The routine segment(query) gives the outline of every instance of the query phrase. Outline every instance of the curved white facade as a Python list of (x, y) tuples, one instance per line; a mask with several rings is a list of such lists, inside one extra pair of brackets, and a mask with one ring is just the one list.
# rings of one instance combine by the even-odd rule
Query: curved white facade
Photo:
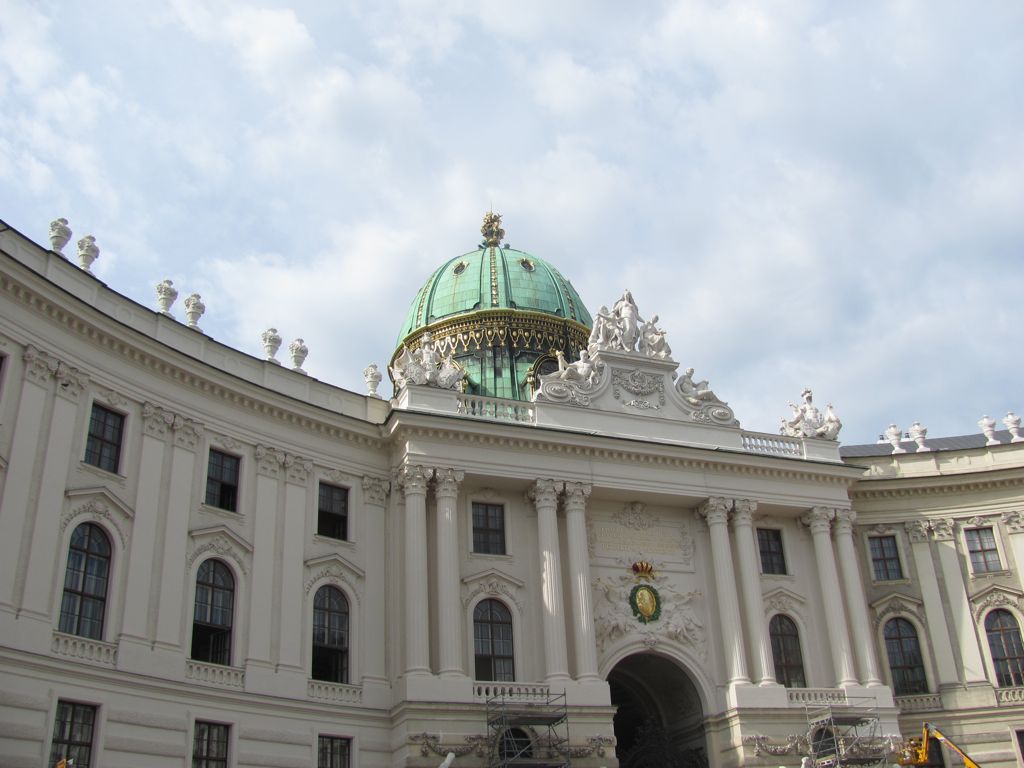
[[(834, 441), (751, 434), (726, 422), (696, 421), (670, 381), (676, 364), (606, 351), (607, 377), (586, 406), (496, 401), (429, 387), (408, 386), (393, 403), (352, 393), (236, 351), (114, 292), (64, 259), (7, 228), (0, 240), (0, 766), (50, 766), (64, 717), (88, 719), (90, 766), (191, 765), (199, 750), (225, 750), (227, 766), (311, 766), (346, 749), (351, 766), (433, 766), (455, 750), (455, 766), (488, 765), (487, 699), (499, 692), (514, 700), (564, 692), (568, 706), (568, 744), (546, 744), (544, 729), (523, 727), (536, 757), (562, 754), (575, 766), (614, 766), (616, 728), (635, 735), (625, 716), (658, 721), (678, 752), (716, 766), (799, 765), (809, 708), (870, 709), (880, 735), (916, 735), (923, 719), (938, 723), (985, 766), (1015, 765), (1024, 721), (1024, 686), (993, 657), (985, 622), (994, 610), (1024, 621), (1023, 451), (1015, 443), (891, 455), (887, 445), (843, 462)], [(894, 617), (915, 629), (922, 661), (904, 669), (895, 696), (885, 632)], [(643, 406), (619, 396), (612, 371), (631, 371), (668, 383)], [(802, 663), (777, 675), (774, 645), (793, 628)], [(348, 612), (332, 636), (317, 595)], [(75, 580), (77, 564), (106, 574), (105, 585)], [(644, 606), (635, 590), (652, 587)]]

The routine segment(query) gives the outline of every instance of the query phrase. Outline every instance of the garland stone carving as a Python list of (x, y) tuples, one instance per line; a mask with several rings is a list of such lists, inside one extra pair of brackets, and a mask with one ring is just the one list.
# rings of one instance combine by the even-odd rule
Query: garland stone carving
[[(648, 374), (638, 369), (629, 370), (621, 369), (612, 369), (612, 377), (613, 395), (616, 400), (623, 399), (622, 391), (639, 396), (623, 404), (644, 409), (658, 410), (665, 405), (664, 381), (662, 377)], [(657, 393), (657, 403), (652, 402), (646, 398)]]
[(93, 498), (74, 509), (63, 514), (60, 521), (60, 532), (64, 531), (71, 521), (81, 516), (87, 516), (93, 520), (105, 519), (115, 529), (121, 542), (122, 546), (126, 546), (128, 538), (118, 519), (111, 514), (110, 507), (101, 499)]
[(521, 614), (525, 607), (518, 594), (519, 590), (498, 578), (493, 578), (478, 582), (475, 587), (464, 596), (463, 603), (466, 608), (479, 594), (487, 595), (493, 597), (504, 597), (517, 606)]
[(789, 406), (793, 412), (792, 419), (780, 418), (780, 434), (797, 438), (816, 437), (831, 440), (836, 440), (842, 427), (842, 423), (835, 414), (831, 404), (827, 405), (826, 413), (822, 414), (813, 403), (813, 393), (808, 387), (801, 392), (803, 403), (798, 406), (790, 401)]
[(355, 581), (361, 578), (356, 574), (351, 574), (339, 564), (333, 563), (321, 568), (312, 574), (305, 583), (304, 588), (307, 595), (315, 584), (322, 580), (325, 580), (335, 585), (339, 585), (343, 584), (350, 587), (352, 593), (358, 601), (358, 591), (356, 588)]
[(186, 561), (187, 567), (191, 568), (195, 561), (203, 554), (207, 552), (213, 552), (214, 554), (230, 558), (237, 566), (244, 576), (248, 574), (248, 569), (245, 561), (245, 557), (240, 555), (234, 543), (224, 535), (218, 535), (208, 542), (190, 551)]
[(391, 373), (399, 390), (410, 384), (429, 386), (460, 391), (464, 390), (466, 370), (453, 360), (451, 354), (442, 359), (439, 345), (428, 331), (422, 335), (419, 349), (411, 350), (405, 345), (402, 352), (391, 367)]
[(979, 599), (974, 599), (972, 607), (975, 621), (980, 622), (983, 615), (989, 610), (995, 608), (1014, 608), (1019, 614), (1024, 614), (1024, 597), (1013, 592), (996, 589), (988, 592)]

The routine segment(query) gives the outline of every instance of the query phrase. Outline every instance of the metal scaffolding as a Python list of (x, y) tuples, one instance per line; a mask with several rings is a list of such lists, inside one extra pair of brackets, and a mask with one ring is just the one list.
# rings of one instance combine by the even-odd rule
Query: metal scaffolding
[(846, 766), (885, 766), (891, 756), (892, 746), (889, 740), (881, 734), (879, 717), (873, 699), (866, 699), (873, 705), (859, 706), (838, 706), (826, 705), (806, 708), (808, 728), (807, 739), (812, 768), (842, 768)]
[(489, 737), (489, 768), (513, 768), (517, 766), (535, 768), (569, 768), (568, 749), (569, 744), (566, 694), (546, 694), (526, 701), (519, 697), (494, 696), (487, 701), (487, 722)]

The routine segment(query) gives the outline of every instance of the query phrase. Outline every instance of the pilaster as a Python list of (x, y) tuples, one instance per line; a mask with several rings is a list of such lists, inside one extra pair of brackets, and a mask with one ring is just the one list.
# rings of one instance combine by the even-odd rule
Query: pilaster
[(581, 681), (600, 681), (597, 664), (596, 642), (585, 515), (587, 499), (592, 491), (589, 484), (575, 482), (565, 484), (565, 505), (572, 608), (572, 619), (577, 679)]
[(378, 639), (386, 636), (388, 627), (385, 618), (387, 574), (385, 558), (378, 555), (386, 550), (385, 507), (392, 486), (387, 479), (365, 475), (362, 479), (362, 495), (365, 517), (363, 550), (370, 555), (366, 559), (365, 604), (368, 608), (363, 617), (364, 678), (366, 682), (383, 686), (387, 684), (386, 675), (385, 644)]
[(538, 539), (539, 547), (541, 602), (545, 655), (546, 681), (550, 683), (569, 681), (566, 641), (565, 622), (562, 604), (562, 584), (557, 516), (558, 495), (563, 488), (563, 483), (543, 478), (535, 483), (530, 492), (538, 514)]
[(426, 500), (427, 486), (435, 470), (423, 466), (406, 464), (399, 470), (398, 479), (405, 497), (404, 565), (405, 585), (405, 606), (406, 676), (430, 675), (429, 632), (429, 605), (426, 515)]
[(931, 640), (939, 687), (956, 685), (960, 682), (958, 673), (933, 561), (930, 540), (930, 529), (926, 520), (914, 520), (906, 523), (906, 529), (911, 545), (917, 580), (921, 590), (927, 623), (928, 634)]
[(437, 556), (435, 560), (438, 595), (438, 632), (440, 664), (439, 673), (441, 677), (464, 677), (463, 660), (463, 619), (459, 596), (460, 591), (457, 510), (458, 488), (464, 477), (463, 472), (448, 468), (435, 470), (435, 490), (437, 502), (436, 529)]
[(969, 686), (988, 684), (978, 638), (976, 626), (971, 613), (967, 595), (967, 588), (961, 564), (961, 559), (956, 548), (956, 528), (952, 520), (938, 519), (929, 522), (935, 542), (946, 593), (946, 604), (948, 608), (948, 618), (956, 636), (964, 683)]

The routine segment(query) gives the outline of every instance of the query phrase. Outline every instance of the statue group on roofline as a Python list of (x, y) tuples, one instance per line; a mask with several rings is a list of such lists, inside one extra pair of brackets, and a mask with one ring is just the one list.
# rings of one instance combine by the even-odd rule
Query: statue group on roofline
[(626, 290), (610, 311), (606, 306), (601, 306), (595, 316), (593, 328), (589, 341), (588, 350), (591, 355), (601, 351), (638, 352), (656, 359), (671, 360), (671, 349), (667, 342), (665, 332), (657, 326), (658, 318), (656, 314), (646, 321), (640, 316), (639, 311), (630, 291)]
[(780, 418), (780, 434), (792, 437), (816, 437), (831, 440), (836, 440), (842, 427), (842, 423), (835, 414), (832, 404), (828, 404), (823, 415), (813, 402), (813, 393), (809, 388), (805, 388), (801, 393), (802, 402), (799, 406), (790, 401), (789, 406), (793, 410), (792, 419)]
[(434, 340), (430, 332), (424, 332), (418, 349), (410, 350), (407, 345), (391, 367), (391, 373), (399, 391), (408, 384), (425, 385), (445, 389), (463, 391), (465, 384), (466, 370), (452, 359), (450, 354), (442, 358), (440, 351), (440, 343)]

